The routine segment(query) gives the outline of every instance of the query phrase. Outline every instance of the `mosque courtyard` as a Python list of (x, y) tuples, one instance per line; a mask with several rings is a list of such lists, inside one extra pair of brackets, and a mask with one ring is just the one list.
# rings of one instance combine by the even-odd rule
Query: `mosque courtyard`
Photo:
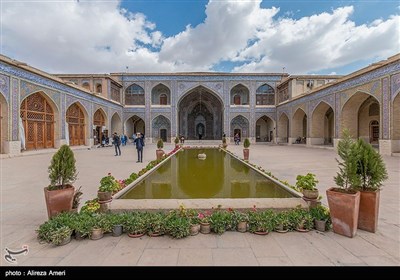
[[(125, 234), (119, 237), (106, 236), (99, 240), (94, 241), (86, 239), (81, 241), (73, 240), (65, 246), (57, 246), (39, 243), (35, 231), (47, 218), (43, 189), (49, 183), (47, 169), (55, 149), (49, 149), (36, 152), (25, 152), (22, 156), (9, 158), (5, 156), (0, 160), (1, 182), (1, 252), (5, 253), (5, 248), (16, 250), (27, 244), (29, 248), (28, 254), (16, 256), (17, 260), (16, 264), (9, 264), (2, 255), (0, 265), (5, 266), (13, 265), (24, 266), (168, 266), (288, 266), (400, 266), (400, 198), (399, 194), (400, 178), (400, 156), (383, 156), (389, 176), (382, 189), (378, 229), (375, 234), (359, 230), (353, 239), (329, 232), (311, 231), (306, 233), (292, 232), (284, 234), (273, 232), (265, 236), (260, 236), (249, 233), (227, 232), (223, 235), (209, 234), (201, 234), (177, 240), (168, 236), (152, 237), (130, 238)], [(335, 185), (333, 179), (337, 171), (336, 152), (332, 149), (307, 148), (301, 145), (271, 145), (257, 144), (250, 147), (250, 162), (262, 167), (281, 179), (294, 185), (297, 174), (315, 173), (319, 181), (318, 188), (323, 197), (321, 202), (327, 206), (325, 190)], [(136, 150), (132, 144), (122, 147), (122, 156), (114, 157), (114, 147), (93, 149), (73, 147), (79, 174), (74, 187), (82, 186), (83, 201), (96, 197), (99, 180), (109, 172), (118, 179), (123, 179), (145, 167), (148, 162), (155, 159), (156, 145), (150, 144), (145, 146), (143, 163), (136, 163)], [(242, 147), (231, 144), (227, 149), (242, 157)], [(165, 144), (164, 149), (167, 153), (174, 148), (171, 144)]]

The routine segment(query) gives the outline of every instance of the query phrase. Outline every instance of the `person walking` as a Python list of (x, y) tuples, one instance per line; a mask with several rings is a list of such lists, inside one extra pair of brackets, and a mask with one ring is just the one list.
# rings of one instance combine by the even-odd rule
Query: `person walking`
[(137, 163), (138, 162), (143, 162), (143, 148), (145, 145), (143, 139), (143, 135), (142, 137), (141, 133), (137, 133), (137, 136), (134, 142), (136, 146), (138, 157)]
[(117, 133), (118, 132), (114, 132), (113, 139), (113, 143), (115, 147), (115, 156), (121, 156), (121, 149), (120, 151), (121, 140)]

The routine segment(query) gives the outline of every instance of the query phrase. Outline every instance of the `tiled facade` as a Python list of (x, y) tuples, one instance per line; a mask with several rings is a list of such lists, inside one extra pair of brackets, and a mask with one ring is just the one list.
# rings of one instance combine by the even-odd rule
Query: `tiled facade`
[[(400, 91), (400, 54), (345, 76), (289, 76), (285, 74), (184, 73), (178, 74), (141, 74), (119, 73), (107, 75), (51, 75), (6, 57), (0, 56), (0, 87), (2, 108), (1, 139), (1, 153), (18, 154), (21, 137), (19, 133), (19, 113), (21, 102), (33, 93), (40, 92), (50, 100), (58, 121), (55, 125), (55, 148), (66, 142), (66, 111), (69, 106), (77, 102), (85, 113), (85, 144), (93, 146), (93, 117), (96, 111), (101, 109), (105, 117), (105, 128), (110, 133), (115, 131), (128, 135), (142, 129), (148, 141), (153, 141), (165, 136), (167, 141), (172, 141), (175, 136), (187, 133), (188, 129), (197, 131), (193, 135), (198, 136), (198, 131), (206, 130), (205, 139), (220, 139), (224, 132), (231, 141), (236, 130), (241, 132), (242, 137), (249, 137), (252, 142), (270, 141), (276, 143), (294, 144), (300, 138), (301, 142), (310, 146), (317, 145), (336, 144), (341, 136), (341, 131), (348, 126), (353, 128), (353, 136), (366, 138), (367, 141), (376, 141), (382, 153), (400, 152), (400, 126), (397, 114), (400, 103), (398, 95)], [(364, 124), (359, 116), (361, 109), (368, 112), (367, 104), (379, 103), (379, 116), (367, 118), (379, 122), (379, 128), (375, 128), (375, 133), (379, 133), (379, 139), (368, 134), (368, 124)], [(262, 85), (268, 85), (275, 92), (275, 104), (262, 105), (256, 104), (256, 92)], [(133, 85), (144, 90), (144, 105), (125, 105), (127, 89)], [(203, 111), (210, 115), (208, 121), (202, 119)], [(192, 124), (187, 118), (190, 113), (193, 117)], [(185, 109), (186, 115), (179, 114)], [(199, 113), (193, 116), (196, 109)]]

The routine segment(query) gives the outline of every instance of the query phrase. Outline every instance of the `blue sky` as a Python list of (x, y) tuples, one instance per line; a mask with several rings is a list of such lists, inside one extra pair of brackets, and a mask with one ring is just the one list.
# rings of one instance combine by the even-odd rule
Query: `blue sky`
[(307, 1), (215, 0), (173, 0), (78, 1), (73, 0), (57, 1), (45, 0), (6, 1), (1, 4), (2, 27), (1, 42), (1, 53), (49, 72), (60, 73), (104, 73), (125, 71), (127, 66), (130, 72), (173, 72), (196, 71), (247, 72), (282, 72), (283, 66), (289, 74), (347, 74), (399, 52), (400, 1), (337, 1), (311, 0)]

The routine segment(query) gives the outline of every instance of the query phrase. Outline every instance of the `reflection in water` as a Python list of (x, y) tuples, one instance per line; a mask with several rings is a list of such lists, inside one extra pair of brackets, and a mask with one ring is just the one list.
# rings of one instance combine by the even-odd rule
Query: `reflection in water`
[[(177, 154), (125, 194), (122, 198), (135, 199), (165, 199), (172, 198), (176, 199), (189, 198), (241, 198), (264, 197), (293, 197), (291, 194), (265, 177), (224, 152), (217, 149), (190, 149)], [(206, 153), (206, 159), (202, 160), (198, 159), (198, 153)]]

